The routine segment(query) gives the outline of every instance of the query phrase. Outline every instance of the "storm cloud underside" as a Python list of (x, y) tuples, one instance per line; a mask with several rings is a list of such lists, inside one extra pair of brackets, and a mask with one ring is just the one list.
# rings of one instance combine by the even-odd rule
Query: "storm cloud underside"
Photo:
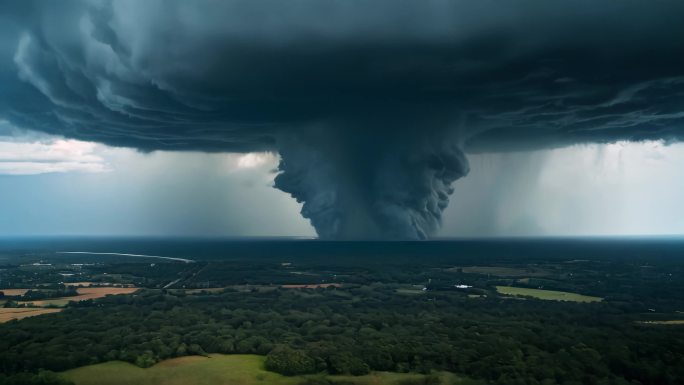
[(559, 147), (577, 143), (647, 140), (680, 141), (684, 136), (684, 48), (680, 36), (684, 36), (684, 4), (680, 1), (534, 1), (340, 0), (246, 1), (100, 1), (96, 2), (0, 1), (0, 117), (19, 127), (91, 141), (143, 150), (195, 150), (213, 152), (279, 151), (282, 159), (275, 186), (303, 202), (302, 214), (311, 220), (321, 238), (427, 238), (437, 232), (455, 180), (469, 173), (466, 152), (491, 152)]

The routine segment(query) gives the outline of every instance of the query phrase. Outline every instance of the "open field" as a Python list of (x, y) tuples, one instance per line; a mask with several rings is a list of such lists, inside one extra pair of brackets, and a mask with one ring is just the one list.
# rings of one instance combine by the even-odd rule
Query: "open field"
[(479, 274), (506, 277), (541, 277), (550, 275), (552, 273), (546, 269), (538, 268), (522, 268), (498, 266), (466, 266), (462, 267), (454, 267), (446, 269), (446, 271), (453, 272), (461, 272), (469, 274)]
[(333, 287), (337, 288), (341, 287), (341, 285), (336, 283), (327, 283), (325, 284), (301, 284), (297, 285), (295, 284), (291, 284), (281, 285), (281, 288), (290, 289), (309, 289), (324, 288)]
[(107, 287), (79, 287), (77, 290), (78, 295), (69, 297), (58, 298), (30, 301), (21, 301), (20, 304), (32, 304), (35, 306), (64, 306), (71, 301), (84, 301), (84, 300), (100, 298), (110, 295), (131, 294), (138, 290), (138, 288)]
[(296, 275), (313, 276), (317, 276), (318, 274), (313, 273), (309, 272), (293, 271), (291, 271), (290, 274)]
[(46, 309), (38, 308), (0, 308), (0, 323), (7, 322), (14, 319), (21, 319), (25, 318), (39, 315), (52, 313), (59, 312), (64, 309), (44, 308)]
[(643, 324), (656, 325), (684, 325), (684, 320), (680, 319), (676, 320), (668, 320), (648, 321), (640, 321), (639, 323)]
[(77, 291), (80, 294), (77, 296), (78, 300), (83, 300), (99, 298), (109, 295), (131, 294), (138, 290), (138, 288), (122, 287), (88, 287), (86, 288), (78, 288)]
[(575, 302), (592, 302), (603, 301), (600, 297), (587, 296), (574, 293), (559, 291), (535, 289), (523, 288), (507, 286), (496, 286), (497, 292), (504, 295), (523, 296), (529, 296), (544, 300), (570, 301)]
[[(287, 377), (263, 370), (264, 357), (253, 355), (227, 355), (213, 354), (208, 357), (194, 356), (177, 358), (163, 361), (147, 369), (143, 369), (128, 363), (116, 361), (82, 367), (64, 372), (63, 376), (78, 385), (184, 385), (298, 385), (306, 381), (306, 376)], [(420, 374), (378, 373), (358, 377), (344, 376), (326, 376), (329, 380), (346, 384), (371, 385), (400, 385), (402, 381), (421, 378)], [(458, 378), (452, 374), (442, 373), (443, 384), (458, 384)]]
[(184, 290), (186, 294), (199, 294), (203, 292), (210, 293), (219, 293), (225, 290), (225, 288), (221, 287), (212, 287), (212, 288), (192, 289), (186, 289)]
[(66, 282), (65, 285), (68, 286), (74, 286), (79, 287), (77, 286), (86, 287), (134, 287), (134, 285), (132, 284), (121, 284), (117, 283), (113, 284), (109, 282), (98, 282), (85, 281), (81, 282)]
[(209, 358), (197, 356), (183, 357), (164, 361), (147, 369), (142, 369), (131, 364), (118, 361), (82, 367), (65, 372), (63, 376), (78, 385), (100, 384), (105, 385), (180, 385), (192, 384), (196, 385), (231, 384), (249, 385), (253, 384), (296, 385), (297, 380), (263, 370), (263, 357), (246, 355), (242, 356), (234, 355), (227, 356), (210, 354)]
[(397, 290), (396, 288), (396, 293), (400, 294), (415, 295), (423, 294), (427, 293), (423, 290), (418, 288), (398, 288)]
[(72, 286), (80, 286), (85, 287), (94, 286), (98, 284), (93, 282), (87, 281), (83, 281), (85, 282), (73, 282), (65, 283), (65, 285)]
[(29, 289), (0, 289), (0, 292), (3, 292), (5, 296), (20, 296), (25, 294)]

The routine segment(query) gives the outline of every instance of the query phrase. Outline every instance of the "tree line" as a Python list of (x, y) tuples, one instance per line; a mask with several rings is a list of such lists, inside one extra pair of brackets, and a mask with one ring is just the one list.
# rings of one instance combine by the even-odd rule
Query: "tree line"
[(633, 322), (639, 317), (627, 306), (611, 302), (582, 304), (490, 297), (473, 299), (460, 292), (430, 292), (414, 295), (399, 295), (391, 285), (372, 285), (346, 289), (289, 290), (282, 289), (249, 293), (227, 290), (221, 293), (186, 295), (181, 291), (148, 290), (132, 296), (115, 296), (79, 303), (58, 314), (32, 318), (0, 325), (0, 371), (6, 373), (37, 372), (41, 370), (60, 371), (84, 365), (119, 359), (146, 368), (161, 360), (179, 356), (214, 353), (267, 355), (267, 369), (288, 375), (323, 372), (359, 375), (371, 370), (428, 373), (442, 369), (491, 383), (510, 384), (677, 384), (684, 376), (684, 329), (675, 327), (654, 327)]

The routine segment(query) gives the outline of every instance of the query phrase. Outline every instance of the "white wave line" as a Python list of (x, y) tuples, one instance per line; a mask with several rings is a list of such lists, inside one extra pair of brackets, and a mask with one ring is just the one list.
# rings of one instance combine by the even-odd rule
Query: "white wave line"
[(55, 254), (74, 254), (97, 255), (101, 255), (124, 256), (136, 257), (147, 258), (156, 258), (169, 260), (178, 261), (186, 263), (194, 263), (195, 261), (189, 259), (172, 257), (156, 256), (137, 254), (121, 253), (99, 252), (77, 251), (60, 251)]

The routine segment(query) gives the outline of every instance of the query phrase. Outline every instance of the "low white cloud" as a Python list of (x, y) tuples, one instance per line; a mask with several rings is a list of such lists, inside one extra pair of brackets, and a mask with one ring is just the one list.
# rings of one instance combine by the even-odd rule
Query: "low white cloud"
[(6, 121), (0, 119), (0, 175), (34, 175), (50, 173), (101, 173), (120, 168), (132, 171), (144, 164), (150, 169), (155, 169), (159, 172), (167, 172), (170, 168), (176, 170), (187, 169), (197, 173), (201, 168), (214, 167), (226, 176), (239, 172), (257, 172), (264, 175), (264, 183), (271, 185), (275, 173), (271, 172), (277, 165), (279, 161), (278, 155), (270, 152), (257, 152), (241, 154), (231, 153), (170, 152), (160, 151), (142, 153), (132, 149), (111, 147), (96, 143), (62, 138), (18, 128)]
[(110, 171), (110, 167), (104, 158), (98, 154), (99, 144), (73, 140), (58, 139), (54, 138), (27, 142), (17, 141), (17, 137), (0, 137), (0, 174), (11, 175), (30, 175), (50, 173), (80, 172), (95, 173)]
[(261, 152), (255, 152), (242, 155), (237, 159), (237, 168), (242, 169), (253, 168), (261, 166), (267, 164), (277, 164), (278, 158), (275, 154), (271, 153)]

